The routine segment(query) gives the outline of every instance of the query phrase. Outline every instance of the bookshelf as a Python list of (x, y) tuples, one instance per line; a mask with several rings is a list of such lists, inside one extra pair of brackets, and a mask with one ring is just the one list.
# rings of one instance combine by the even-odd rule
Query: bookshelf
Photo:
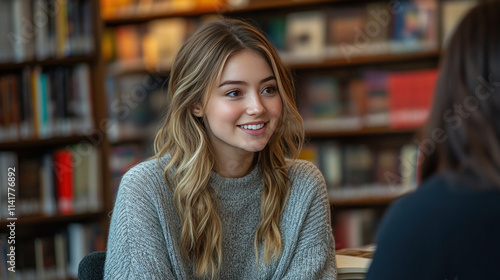
[[(0, 32), (2, 39), (0, 61), (0, 176), (2, 182), (0, 220), (0, 251), (4, 252), (13, 244), (16, 251), (15, 274), (7, 271), (7, 255), (0, 254), (0, 279), (76, 279), (79, 260), (86, 254), (96, 250), (104, 250), (111, 202), (110, 178), (108, 164), (108, 142), (103, 123), (106, 119), (106, 109), (102, 74), (100, 5), (98, 0), (7, 0), (0, 3), (0, 14), (4, 20)], [(5, 183), (11, 176), (6, 172), (8, 167), (15, 168), (15, 189), (10, 191)], [(57, 157), (62, 153), (68, 155), (65, 162), (58, 162)], [(15, 244), (7, 242), (11, 236), (15, 237)], [(15, 222), (15, 231), (7, 226)]]
[[(320, 0), (298, 1), (275, 0), (269, 1), (256, 0), (242, 1), (188, 1), (191, 8), (163, 8), (154, 6), (157, 1), (148, 2), (150, 6), (141, 6), (141, 1), (132, 1), (122, 5), (111, 0), (102, 0), (104, 29), (103, 37), (104, 60), (107, 64), (107, 88), (115, 94), (107, 103), (122, 99), (123, 90), (116, 89), (121, 80), (161, 79), (168, 76), (170, 63), (161, 63), (172, 59), (173, 51), (166, 56), (152, 58), (147, 56), (165, 46), (158, 42), (153, 46), (143, 43), (160, 34), (154, 30), (163, 25), (167, 29), (185, 30), (169, 36), (178, 48), (193, 29), (204, 21), (222, 16), (244, 19), (260, 27), (276, 47), (283, 59), (293, 70), (297, 83), (297, 101), (301, 111), (314, 88), (314, 78), (329, 77), (326, 87), (331, 91), (322, 97), (338, 100), (354, 100), (349, 91), (350, 86), (366, 86), (368, 79), (385, 81), (383, 100), (378, 100), (376, 96), (369, 102), (383, 106), (382, 122), (371, 122), (366, 120), (370, 112), (361, 111), (357, 100), (346, 106), (357, 107), (354, 111), (346, 107), (338, 109), (344, 119), (331, 115), (322, 122), (338, 122), (335, 128), (307, 125), (310, 120), (305, 117), (308, 140), (311, 145), (306, 148), (304, 157), (316, 163), (325, 175), (328, 187), (336, 191), (343, 188), (350, 189), (358, 186), (345, 181), (345, 176), (361, 176), (370, 181), (356, 184), (369, 188), (388, 179), (373, 173), (396, 172), (397, 186), (405, 186), (399, 191), (375, 194), (369, 193), (331, 198), (334, 227), (340, 226), (337, 220), (348, 221), (350, 211), (360, 221), (369, 217), (373, 220), (370, 226), (372, 234), (385, 208), (390, 202), (416, 187), (416, 146), (413, 138), (422, 121), (422, 117), (411, 116), (407, 123), (392, 123), (390, 116), (393, 102), (391, 98), (409, 90), (395, 86), (402, 79), (400, 74), (411, 74), (415, 85), (424, 84), (428, 87), (413, 95), (426, 95), (421, 108), (413, 108), (410, 115), (425, 114), (432, 96), (432, 85), (436, 72), (424, 79), (422, 72), (436, 70), (442, 42), (457, 19), (445, 12), (448, 5), (456, 5), (458, 1), (436, 1), (430, 0), (399, 2), (402, 9), (390, 14), (390, 20), (387, 24), (374, 14), (390, 8), (386, 2), (373, 0), (346, 1), (342, 0)], [(152, 130), (143, 137), (137, 137), (138, 133), (110, 140), (114, 149), (126, 146), (111, 156), (113, 162), (120, 162), (121, 157), (129, 163), (111, 168), (114, 174), (114, 183), (134, 163), (144, 158), (147, 153), (140, 153), (141, 146), (153, 136)], [(363, 156), (370, 164), (353, 163), (355, 171), (346, 172), (344, 155), (361, 148)], [(301, 36), (310, 38), (301, 49), (294, 44), (294, 38)], [(359, 42), (363, 32), (368, 35), (371, 43), (366, 46)], [(152, 97), (163, 88), (159, 81), (149, 93)], [(406, 20), (411, 21), (413, 14), (418, 18), (419, 26), (408, 26)], [(343, 41), (360, 50), (352, 56), (353, 49), (342, 49)], [(365, 103), (370, 98), (365, 87), (362, 99)], [(324, 163), (324, 153), (336, 158)], [(403, 152), (407, 163), (404, 168), (400, 164)], [(376, 164), (383, 159), (388, 162), (383, 168)], [(337, 163), (341, 167), (332, 172), (332, 162)], [(312, 124), (319, 117), (312, 112)], [(157, 119), (158, 114), (146, 117), (151, 120)], [(368, 73), (375, 73), (375, 78), (367, 78)], [(412, 31), (410, 35), (405, 35), (404, 30)], [(342, 34), (342, 38), (336, 38), (335, 34)], [(313, 40), (321, 40), (320, 46)], [(355, 247), (363, 244), (348, 244)], [(341, 248), (347, 244), (336, 244)], [(331, 88), (337, 88), (333, 94)], [(350, 147), (348, 152), (343, 147)]]

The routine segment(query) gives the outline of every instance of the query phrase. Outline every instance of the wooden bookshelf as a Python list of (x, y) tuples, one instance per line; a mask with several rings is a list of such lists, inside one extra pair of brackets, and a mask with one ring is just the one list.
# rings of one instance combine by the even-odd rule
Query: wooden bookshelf
[[(345, 76), (360, 78), (362, 71), (401, 71), (436, 68), (441, 51), (439, 44), (439, 5), (437, 6), (438, 22), (436, 22), (437, 45), (430, 48), (425, 47), (412, 49), (393, 51), (388, 47), (386, 52), (358, 54), (347, 59), (341, 56), (333, 57), (326, 57), (331, 45), (325, 46), (325, 57), (308, 60), (291, 56), (288, 49), (280, 49), (284, 54), (283, 59), (293, 71), (298, 84), (309, 76), (334, 75), (340, 73)], [(368, 4), (380, 1), (366, 0), (349, 1), (345, 0), (314, 0), (300, 1), (279, 0), (261, 1), (249, 1), (247, 5), (233, 6), (229, 3), (204, 10), (170, 11), (156, 11), (145, 14), (118, 14), (102, 18), (106, 28), (114, 29), (124, 26), (143, 26), (154, 20), (173, 18), (184, 18), (190, 20), (202, 19), (206, 16), (222, 16), (247, 19), (255, 22), (259, 20), (266, 22), (272, 17), (282, 18), (290, 13), (308, 11), (346, 8), (358, 6), (364, 7)], [(385, 126), (367, 127), (345, 130), (328, 129), (322, 130), (306, 129), (307, 141), (332, 142), (340, 146), (359, 145), (372, 145), (382, 149), (393, 147), (401, 148), (405, 144), (411, 144), (418, 128), (392, 129), (387, 123)], [(332, 207), (340, 211), (354, 209), (367, 209), (384, 207), (402, 195), (368, 196), (347, 199), (331, 198), (330, 203)], [(131, 63), (111, 62), (108, 66), (108, 73), (117, 78), (125, 79), (129, 76), (138, 75), (144, 76), (158, 73), (168, 75), (170, 70), (168, 66), (159, 66), (154, 70), (143, 65), (141, 56)], [(139, 137), (109, 141), (112, 147), (143, 142), (149, 140)], [(297, 95), (304, 94), (301, 88), (297, 88)], [(390, 34), (386, 43), (392, 42), (392, 38)], [(329, 53), (339, 54), (335, 50)]]
[[(107, 233), (110, 204), (107, 200), (110, 187), (106, 136), (100, 122), (106, 118), (105, 96), (102, 77), (101, 46), (101, 27), (99, 0), (74, 0), (50, 2), (44, 1), (30, 1), (6, 0), (0, 2), (0, 7), (3, 11), (5, 24), (22, 26), (26, 42), (25, 54), (17, 56), (11, 49), (2, 49), (0, 68), (0, 76), (7, 81), (13, 81), (17, 86), (8, 87), (6, 96), (11, 103), (1, 103), (0, 112), (8, 104), (7, 111), (18, 117), (7, 118), (6, 125), (19, 125), (19, 133), (21, 122), (29, 120), (31, 126), (26, 126), (22, 134), (35, 135), (40, 131), (36, 124), (41, 120), (49, 122), (49, 129), (42, 134), (48, 138), (40, 139), (32, 138), (0, 141), (0, 150), (2, 157), (2, 163), (16, 168), (15, 199), (11, 200), (15, 207), (16, 221), (8, 220), (5, 190), (0, 191), (2, 218), (0, 222), (0, 239), (9, 234), (7, 225), (15, 221), (16, 247), (16, 257), (19, 263), (16, 269), (20, 277), (30, 269), (38, 274), (34, 278), (40, 278), (39, 270), (45, 268), (19, 264), (23, 258), (37, 255), (43, 258), (54, 259), (54, 251), (45, 256), (45, 249), (27, 246), (36, 240), (51, 238), (59, 234), (68, 240), (70, 225), (82, 226), (80, 233), (91, 228), (102, 233)], [(50, 216), (42, 215), (42, 184), (49, 182), (54, 194), (54, 201), (58, 201), (56, 179), (56, 167), (53, 159), (54, 151), (85, 143), (92, 155), (92, 162), (83, 152), (78, 154), (80, 162), (76, 164), (76, 158), (71, 172), (79, 172), (95, 179), (89, 181), (88, 185), (80, 185), (86, 191), (84, 198), (95, 197), (98, 205), (80, 205), (82, 213), (65, 215), (57, 214)], [(81, 233), (82, 238), (74, 239), (72, 243), (78, 245), (94, 242), (105, 246), (106, 236), (92, 233), (88, 236)], [(50, 101), (56, 109), (64, 108), (56, 118), (56, 110), (44, 112), (48, 118), (43, 120), (37, 112), (43, 110)], [(63, 17), (47, 14), (51, 8), (68, 11), (68, 16)], [(33, 17), (35, 10), (37, 16), (45, 15), (48, 23), (39, 24)], [(98, 172), (91, 173), (83, 170), (93, 164)], [(89, 184), (98, 188), (97, 194), (90, 194)], [(63, 279), (73, 279), (77, 277), (75, 270), (69, 274)], [(53, 175), (52, 180), (42, 182), (42, 171), (45, 176)], [(67, 71), (68, 75), (55, 76), (57, 70)], [(79, 113), (87, 118), (88, 124), (81, 121)], [(48, 44), (56, 49), (50, 50), (40, 47)], [(90, 246), (83, 250), (66, 250), (81, 253), (94, 246)], [(1, 250), (5, 249), (3, 239), (0, 243)], [(41, 8), (35, 5), (50, 5), (54, 6)], [(11, 134), (3, 139), (16, 139)], [(33, 170), (22, 169), (31, 164)], [(72, 265), (78, 265), (79, 260), (74, 259)], [(6, 27), (1, 32), (13, 32)], [(4, 43), (2, 47), (11, 47), (10, 43)], [(4, 278), (3, 270), (0, 270), (0, 279)], [(55, 32), (56, 27), (59, 31), (69, 28), (64, 32)], [(17, 111), (10, 109), (15, 106), (19, 106)], [(36, 28), (30, 29), (29, 24), (33, 24)], [(15, 103), (13, 97), (20, 98)], [(83, 98), (85, 106), (80, 102)], [(95, 212), (87, 212), (98, 208)], [(39, 258), (38, 263), (44, 263)], [(39, 76), (34, 75), (35, 70)]]
[(36, 60), (19, 62), (19, 63), (14, 62), (4, 63), (0, 63), (0, 71), (16, 70), (31, 66), (39, 66), (43, 67), (58, 66), (69, 66), (82, 63), (92, 63), (96, 59), (94, 55), (85, 55), (81, 56), (73, 56), (60, 58), (56, 58), (43, 60)]

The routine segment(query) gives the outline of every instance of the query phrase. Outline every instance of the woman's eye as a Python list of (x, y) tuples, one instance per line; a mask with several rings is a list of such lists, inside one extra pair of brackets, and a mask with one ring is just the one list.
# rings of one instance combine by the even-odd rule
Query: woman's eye
[(277, 90), (276, 87), (266, 87), (263, 91), (263, 93), (270, 95), (276, 93)]
[(236, 90), (233, 90), (228, 92), (224, 95), (231, 97), (236, 97), (240, 96), (240, 91)]

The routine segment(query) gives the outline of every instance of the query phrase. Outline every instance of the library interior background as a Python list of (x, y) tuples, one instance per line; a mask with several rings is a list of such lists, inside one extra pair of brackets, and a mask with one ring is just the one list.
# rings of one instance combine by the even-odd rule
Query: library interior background
[(337, 250), (373, 244), (378, 224), (391, 201), (416, 189), (417, 181), (417, 142), (415, 135), (426, 119), (431, 105), (441, 50), (460, 19), (477, 1), (449, 0), (378, 1), (374, 0), (310, 0), (300, 1), (278, 0), (1, 0), (0, 6), (0, 186), (0, 279), (14, 279), (8, 271), (8, 261), (15, 258), (17, 279), (76, 279), (79, 261), (90, 252), (105, 250), (111, 212), (121, 177), (132, 166), (153, 155), (153, 140), (166, 105), (165, 90), (173, 58), (187, 37), (202, 23), (222, 17), (244, 19), (261, 30), (278, 51), (282, 59), (292, 70), (296, 84), (296, 102), (305, 123), (307, 142), (299, 157), (312, 162), (324, 173), (332, 211), (332, 222)]

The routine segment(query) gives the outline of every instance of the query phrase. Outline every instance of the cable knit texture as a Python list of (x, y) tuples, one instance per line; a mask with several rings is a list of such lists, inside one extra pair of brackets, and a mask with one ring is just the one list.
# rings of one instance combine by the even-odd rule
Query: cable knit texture
[[(259, 264), (255, 263), (254, 238), (259, 221), (260, 198), (263, 187), (263, 182), (257, 167), (243, 178), (225, 178), (212, 171), (210, 184), (214, 189), (220, 204), (219, 216), (222, 222), (222, 250), (223, 256), (219, 279), (336, 279), (336, 269), (334, 241), (330, 224), (330, 214), (326, 188), (323, 177), (317, 168), (308, 161), (297, 160), (288, 171), (292, 184), (290, 195), (281, 218), (282, 250), (280, 257), (275, 262), (265, 265), (263, 261), (263, 246), (259, 246)], [(111, 220), (105, 268), (105, 279), (195, 279), (193, 271), (193, 261), (182, 258), (178, 242), (180, 238), (181, 222), (173, 202), (173, 192), (167, 187), (162, 170), (155, 159), (137, 165), (124, 175), (119, 188)], [(168, 158), (164, 157), (160, 165), (164, 166)]]

